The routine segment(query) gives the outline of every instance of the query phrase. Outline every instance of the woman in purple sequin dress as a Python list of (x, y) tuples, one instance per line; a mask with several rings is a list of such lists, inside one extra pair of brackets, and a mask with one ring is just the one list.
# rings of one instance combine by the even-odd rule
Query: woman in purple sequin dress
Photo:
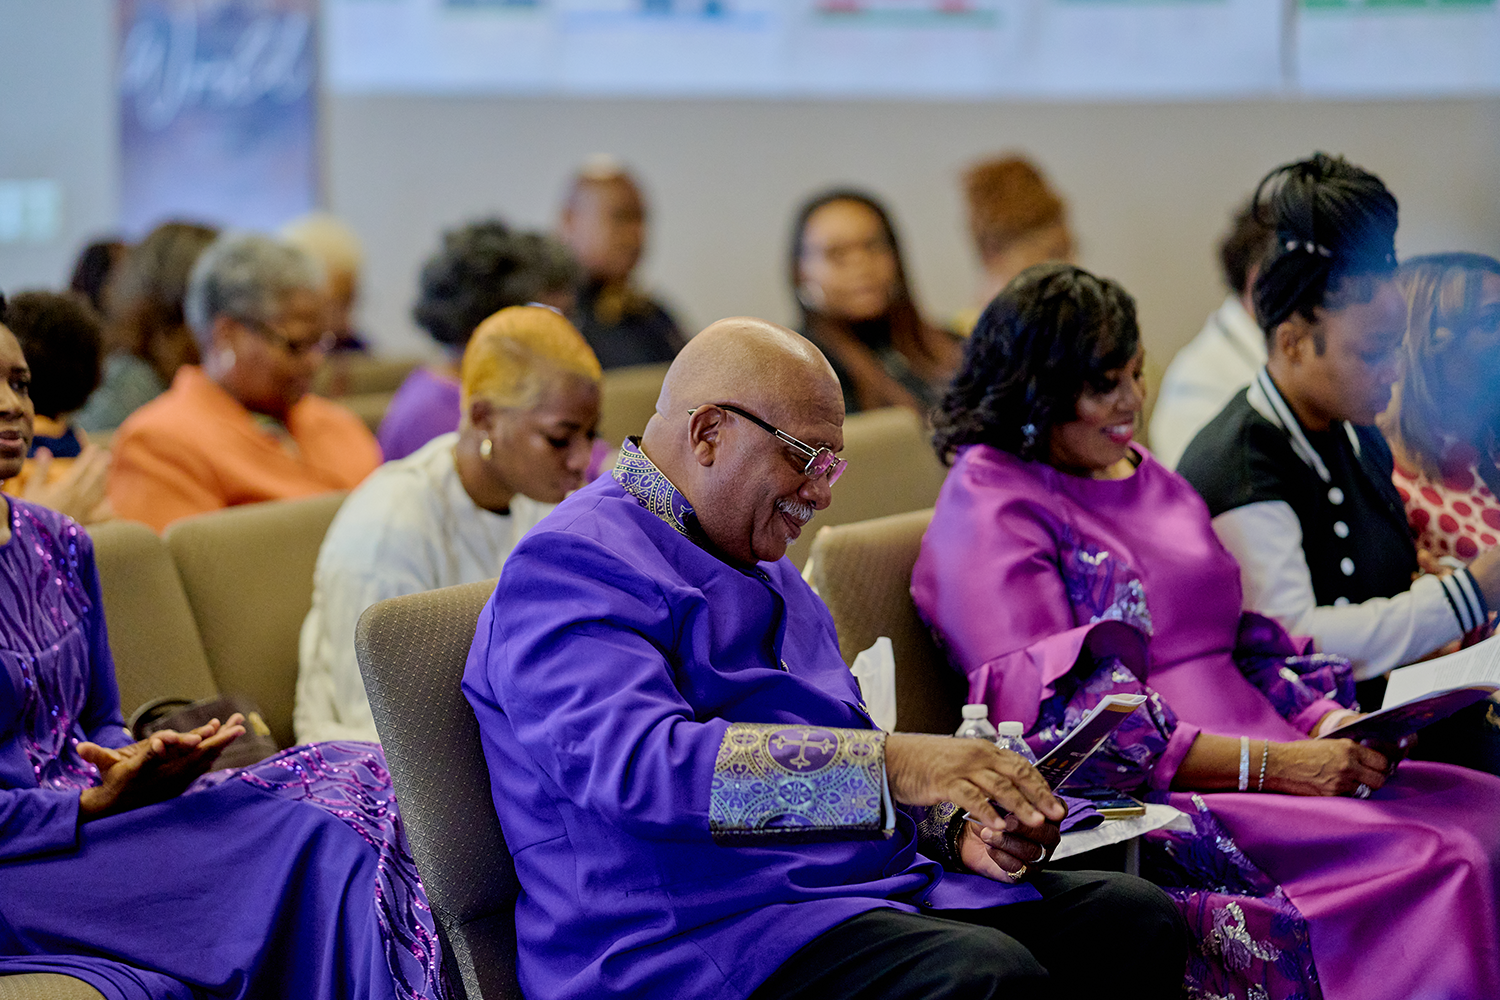
[[(50, 510), (0, 495), (0, 932), (0, 974), (56, 971), (85, 980), (110, 1000), (189, 1000), (193, 998), (437, 998), (443, 996), (440, 954), (432, 918), (408, 853), (384, 760), (373, 743), (327, 743), (294, 748), (247, 769), (203, 775), (222, 744), (241, 731), (237, 717), (186, 735), (168, 734), (137, 745), (123, 727), (90, 539), (74, 522)], [(32, 434), (25, 361), (13, 334), (0, 324), (0, 479), (18, 470)]]
[(1193, 817), (1194, 831), (1150, 836), (1142, 873), (1170, 889), (1199, 939), (1187, 982), (1192, 996), (1246, 1000), (1481, 1000), (1500, 990), (1500, 944), (1496, 908), (1500, 847), (1500, 779), (1456, 766), (1407, 761), (1393, 774), (1385, 756), (1345, 740), (1309, 740), (1307, 736), (1347, 718), (1353, 690), (1347, 660), (1308, 654), (1269, 619), (1242, 613), (1238, 566), (1212, 531), (1206, 506), (1189, 485), (1129, 440), (1141, 403), (1139, 340), (1132, 301), (1118, 286), (1063, 264), (1026, 271), (985, 310), (936, 424), (938, 444), (953, 461), (913, 575), (912, 596), (954, 663), (969, 676), (971, 700), (989, 703), (992, 718), (1022, 720), (1034, 749), (1045, 751), (1108, 693), (1141, 693), (1149, 699), (1085, 766), (1085, 779), (1170, 803)]

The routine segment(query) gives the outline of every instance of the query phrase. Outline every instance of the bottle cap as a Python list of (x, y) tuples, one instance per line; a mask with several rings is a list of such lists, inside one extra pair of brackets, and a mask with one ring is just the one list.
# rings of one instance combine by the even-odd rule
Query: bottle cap
[(1018, 721), (1005, 721), (996, 724), (997, 735), (1015, 737), (1019, 738), (1024, 736), (1024, 728), (1022, 723)]
[(986, 704), (965, 704), (962, 709), (962, 718), (967, 720), (976, 719), (987, 719), (988, 713), (988, 708)]

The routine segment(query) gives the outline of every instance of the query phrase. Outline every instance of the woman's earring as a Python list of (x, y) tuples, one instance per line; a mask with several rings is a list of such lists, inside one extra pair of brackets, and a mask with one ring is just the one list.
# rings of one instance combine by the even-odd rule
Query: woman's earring
[(1023, 438), (1023, 447), (1029, 449), (1035, 444), (1037, 437), (1037, 426), (1033, 423), (1028, 423), (1021, 426), (1021, 431)]
[(486, 461), (491, 459), (493, 452), (493, 440), (488, 436), (481, 441), (479, 448), (479, 454), (482, 459)]

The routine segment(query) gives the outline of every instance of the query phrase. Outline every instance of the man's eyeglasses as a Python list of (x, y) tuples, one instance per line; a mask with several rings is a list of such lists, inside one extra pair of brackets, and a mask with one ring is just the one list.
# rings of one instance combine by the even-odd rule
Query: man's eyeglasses
[[(847, 461), (839, 458), (827, 447), (814, 448), (781, 430), (755, 415), (733, 404), (715, 403), (709, 404), (742, 416), (772, 435), (808, 459), (802, 474), (813, 479), (826, 477), (830, 486), (837, 481), (847, 467)], [(690, 417), (696, 412), (696, 407), (687, 411)]]
[(336, 341), (336, 334), (330, 331), (324, 332), (314, 339), (294, 340), (271, 325), (262, 321), (242, 318), (240, 322), (268, 342), (279, 348), (292, 358), (299, 358), (314, 352), (325, 355), (332, 349)]

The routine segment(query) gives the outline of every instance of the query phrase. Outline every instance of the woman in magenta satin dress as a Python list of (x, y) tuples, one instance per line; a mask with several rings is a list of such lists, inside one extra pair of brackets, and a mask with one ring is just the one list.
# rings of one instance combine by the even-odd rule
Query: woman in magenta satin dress
[(912, 596), (954, 665), (970, 679), (970, 700), (988, 703), (993, 718), (1021, 720), (1039, 752), (1054, 743), (1093, 705), (1110, 692), (1145, 693), (1149, 700), (1086, 766), (1088, 779), (1170, 803), (1193, 817), (1195, 832), (1151, 835), (1143, 873), (1169, 888), (1198, 935), (1199, 953), (1188, 968), (1197, 996), (1353, 1000), (1493, 997), (1500, 988), (1500, 935), (1497, 931), (1497, 862), (1500, 858), (1500, 778), (1450, 765), (1395, 760), (1346, 740), (1311, 740), (1351, 717), (1352, 683), (1346, 660), (1308, 653), (1270, 620), (1242, 613), (1238, 566), (1213, 533), (1206, 507), (1190, 486), (1130, 439), (1143, 401), (1140, 346), (1132, 299), (1117, 285), (1068, 265), (1043, 265), (1023, 273), (984, 312), (936, 423), (938, 450), (953, 464), (913, 574)]

